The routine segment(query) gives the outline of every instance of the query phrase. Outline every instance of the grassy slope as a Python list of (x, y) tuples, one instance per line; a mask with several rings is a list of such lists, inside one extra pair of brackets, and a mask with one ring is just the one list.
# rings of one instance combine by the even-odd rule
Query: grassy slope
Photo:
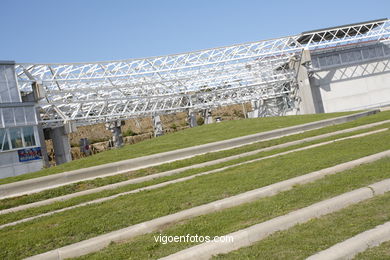
[[(78, 204), (84, 202), (99, 198), (106, 197), (111, 195), (136, 189), (137, 188), (143, 187), (191, 175), (209, 170), (218, 168), (229, 165), (233, 165), (236, 163), (258, 158), (301, 147), (334, 139), (357, 134), (363, 132), (371, 131), (375, 129), (386, 127), (390, 127), (390, 123), (387, 124), (367, 129), (339, 135), (297, 145), (286, 148), (276, 149), (271, 151), (258, 153), (258, 154), (211, 166), (188, 170), (182, 173), (172, 176), (160, 178), (153, 180), (137, 184), (132, 184), (111, 190), (96, 193), (82, 196), (65, 201), (22, 211), (18, 213), (11, 213), (3, 215), (0, 219), (0, 224), (9, 223), (21, 219), (29, 217)], [(12, 206), (21, 205), (26, 201), (31, 202), (40, 200), (49, 196), (52, 197), (59, 193), (72, 191), (67, 186), (27, 196), (23, 196), (19, 198), (8, 199), (1, 201), (0, 207), (7, 208)]]
[(259, 242), (252, 246), (238, 250), (223, 256), (215, 257), (219, 259), (237, 259), (237, 257), (245, 259), (304, 259), (307, 257), (332, 246), (333, 245), (390, 220), (390, 192), (383, 195), (349, 207), (338, 212), (330, 214), (320, 218), (312, 220), (307, 223), (296, 226), (286, 231), (279, 232), (262, 241)]
[(167, 151), (228, 139), (295, 125), (351, 114), (351, 112), (337, 113), (278, 117), (260, 118), (240, 120), (235, 120), (218, 123), (219, 124), (204, 125), (170, 134), (154, 139), (147, 140), (133, 145), (127, 145), (122, 148), (108, 151), (50, 168), (33, 173), (7, 178), (0, 180), (0, 184), (8, 183), (42, 176), (94, 166), (127, 159), (134, 158)]
[[(0, 254), (4, 257), (23, 257), (52, 249), (137, 223), (176, 212), (212, 201), (223, 198), (299, 175), (348, 161), (390, 148), (390, 136), (388, 131), (355, 140), (348, 140), (304, 151), (235, 168), (217, 174), (196, 178), (187, 182), (172, 185), (156, 190), (121, 197), (109, 202), (68, 211), (20, 225), (3, 229), (0, 239)], [(356, 148), (352, 151), (350, 147)]]
[(376, 247), (370, 249), (357, 255), (354, 259), (357, 260), (390, 260), (390, 241), (388, 241)]
[[(0, 200), (0, 209), (4, 209), (38, 201), (54, 197), (94, 188), (131, 179), (160, 172), (174, 169), (207, 161), (209, 161), (237, 154), (292, 141), (335, 131), (349, 128), (380, 121), (385, 120), (390, 118), (390, 111), (389, 111), (366, 117), (364, 117), (354, 121), (338, 125), (330, 126), (315, 130), (308, 131), (304, 133), (288, 136), (268, 141), (261, 142), (233, 149), (201, 155), (191, 158), (164, 164), (157, 166), (130, 172), (125, 174), (121, 174), (113, 176), (80, 182), (45, 191), (30, 195), (26, 195), (14, 198)], [(385, 125), (381, 126), (375, 127), (371, 129), (371, 130), (385, 127)], [(369, 129), (356, 132), (355, 133), (370, 131)], [(347, 136), (352, 134), (345, 134), (339, 136)], [(203, 168), (199, 170), (204, 170), (207, 168)], [(226, 164), (220, 164), (221, 166)]]
[[(189, 247), (196, 243), (177, 243), (163, 244), (155, 242), (154, 236), (162, 235), (179, 236), (188, 234), (193, 235), (213, 236), (218, 235), (224, 235), (276, 217), (285, 214), (289, 212), (338, 195), (370, 184), (390, 177), (390, 157), (370, 164), (364, 165), (330, 176), (324, 178), (313, 183), (302, 185), (298, 185), (293, 189), (289, 191), (283, 192), (272, 197), (265, 198), (236, 207), (194, 218), (190, 220), (184, 221), (179, 224), (167, 226), (162, 230), (149, 234), (139, 236), (126, 242), (112, 244), (105, 249), (80, 258), (83, 259), (156, 259), (171, 254)], [(252, 250), (253, 258), (258, 259), (273, 259), (272, 255), (267, 258), (260, 255), (263, 252)], [(233, 259), (244, 259), (251, 256), (250, 254), (241, 255), (239, 251), (231, 255)], [(389, 206), (388, 204), (383, 207), (377, 206), (373, 207), (377, 210), (382, 210), (388, 213)], [(293, 242), (299, 241), (302, 237), (294, 237)], [(284, 243), (277, 250), (283, 250)], [(290, 259), (288, 256), (283, 259)], [(387, 200), (382, 200), (382, 203)], [(305, 241), (302, 246), (307, 242)]]

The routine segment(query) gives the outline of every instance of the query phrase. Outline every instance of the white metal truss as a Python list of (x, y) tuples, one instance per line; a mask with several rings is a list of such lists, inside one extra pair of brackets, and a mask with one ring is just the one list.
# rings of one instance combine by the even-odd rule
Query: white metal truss
[(148, 58), (105, 62), (61, 64), (27, 64), (21, 63), (16, 65), (19, 88), (23, 91), (29, 92), (34, 81), (45, 88), (45, 98), (40, 100), (42, 122), (48, 127), (61, 124), (65, 121), (73, 121), (78, 125), (82, 125), (156, 114), (172, 113), (192, 109), (203, 109), (258, 100), (263, 100), (262, 115), (282, 114), (293, 109), (298, 98), (297, 94), (296, 72), (285, 66), (292, 56), (299, 57), (303, 49), (316, 50), (326, 48), (332, 48), (371, 41), (383, 41), (390, 37), (390, 22), (386, 19), (308, 32), (297, 35), (268, 40), (179, 54)]

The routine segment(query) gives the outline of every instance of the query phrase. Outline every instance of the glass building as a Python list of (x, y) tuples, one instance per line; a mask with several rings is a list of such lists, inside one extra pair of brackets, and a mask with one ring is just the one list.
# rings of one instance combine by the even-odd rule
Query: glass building
[(35, 106), (35, 102), (23, 102), (17, 84), (14, 66), (14, 62), (8, 62), (0, 61), (0, 178), (18, 175), (39, 170), (43, 167), (42, 155), (38, 131), (38, 123)]

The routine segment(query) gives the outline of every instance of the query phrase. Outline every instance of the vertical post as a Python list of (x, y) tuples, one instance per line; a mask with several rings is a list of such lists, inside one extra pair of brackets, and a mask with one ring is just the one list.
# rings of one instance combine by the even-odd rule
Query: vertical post
[[(42, 156), (43, 158), (43, 162), (45, 167), (50, 167), (49, 160), (46, 143), (45, 141), (45, 137), (42, 125), (40, 122), (37, 127), (39, 139), (41, 147)], [(36, 114), (39, 122), (41, 121), (40, 114), (37, 108), (36, 110)]]
[(300, 62), (295, 65), (297, 75), (298, 91), (298, 95), (301, 99), (299, 106), (299, 114), (312, 114), (316, 113), (316, 110), (314, 102), (313, 95), (309, 78), (308, 74), (308, 70), (306, 66), (311, 60), (310, 50), (306, 49), (302, 51)]
[(122, 134), (121, 127), (124, 122), (120, 120), (117, 121), (109, 122), (105, 124), (107, 130), (111, 131), (112, 135), (112, 139), (113, 145), (114, 148), (118, 148), (123, 146), (123, 138)]
[(188, 115), (187, 119), (188, 123), (191, 128), (194, 127), (198, 126), (197, 125), (196, 114), (191, 108), (189, 111), (188, 109)]
[(50, 131), (50, 138), (52, 139), (53, 143), (53, 147), (55, 155), (56, 164), (59, 165), (68, 162), (72, 160), (71, 155), (71, 150), (70, 145), (69, 138), (64, 126), (60, 126), (62, 127), (51, 128)]
[[(46, 145), (44, 132), (43, 128), (42, 123), (40, 123), (42, 120), (40, 114), (38, 105), (35, 109), (37, 121), (38, 121), (37, 129), (40, 143), (44, 166), (46, 167), (50, 167), (47, 149)], [(38, 104), (38, 101), (44, 97), (44, 90), (42, 86), (36, 82), (32, 82), (32, 88), (33, 92), (25, 96), (23, 102), (28, 101), (34, 102)]]
[(204, 120), (204, 124), (209, 124), (213, 123), (213, 119), (211, 113), (212, 112), (208, 109), (204, 109), (202, 112), (202, 115)]
[(247, 111), (246, 110), (245, 103), (242, 103), (243, 114), (245, 119), (248, 118)]
[(154, 133), (154, 137), (162, 136), (164, 133), (163, 128), (160, 117), (159, 115), (153, 115), (152, 118), (153, 127)]

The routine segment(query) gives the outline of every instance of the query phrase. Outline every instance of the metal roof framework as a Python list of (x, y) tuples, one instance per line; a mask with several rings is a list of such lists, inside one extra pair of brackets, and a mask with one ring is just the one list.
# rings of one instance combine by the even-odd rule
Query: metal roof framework
[(297, 109), (298, 98), (297, 91), (296, 72), (286, 65), (292, 57), (298, 58), (304, 49), (314, 50), (348, 45), (368, 41), (386, 41), (390, 36), (390, 21), (385, 19), (318, 30), (286, 37), (179, 54), (147, 58), (104, 62), (61, 64), (32, 64), (20, 63), (15, 66), (20, 91), (31, 92), (33, 81), (44, 87), (44, 98), (39, 101), (42, 122), (45, 127), (53, 127), (70, 121), (78, 125), (85, 125), (122, 119), (178, 112), (190, 109), (199, 110), (260, 100), (264, 104), (263, 115), (283, 114), (290, 110)]

